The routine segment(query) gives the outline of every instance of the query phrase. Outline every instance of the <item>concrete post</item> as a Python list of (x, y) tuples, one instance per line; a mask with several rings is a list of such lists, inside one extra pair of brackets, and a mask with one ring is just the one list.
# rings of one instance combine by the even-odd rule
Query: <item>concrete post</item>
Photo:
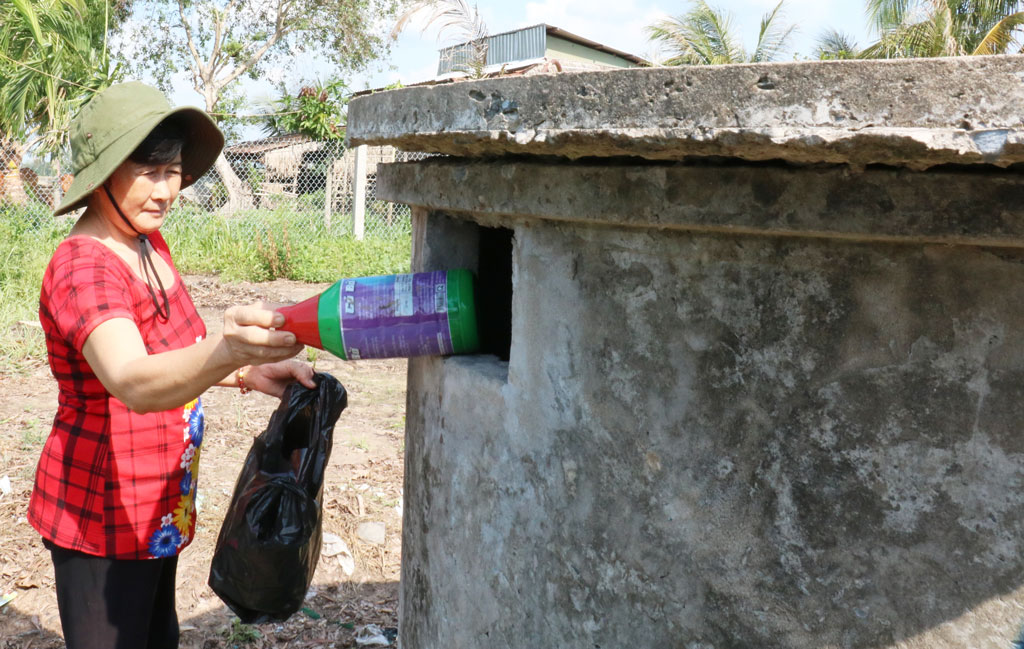
[(1015, 165), (1024, 164), (1023, 58), (1014, 56), (902, 61), (822, 62), (543, 75), (399, 90), (357, 98), (350, 104), (348, 130), (351, 141), (448, 154), (448, 158), (380, 167), (377, 192), (387, 200), (414, 205), (414, 269), (476, 268), (481, 295), (510, 307), (480, 309), (483, 331), (511, 330), (511, 345), (489, 342), (483, 355), (410, 360), (406, 443), (400, 631), (402, 648), (590, 649), (603, 648), (953, 649), (1014, 646), (1024, 625), (1024, 304), (1024, 179)]
[(354, 175), (353, 226), (354, 235), (357, 240), (363, 240), (365, 233), (365, 217), (367, 193), (367, 160), (368, 148), (365, 144), (356, 148)]

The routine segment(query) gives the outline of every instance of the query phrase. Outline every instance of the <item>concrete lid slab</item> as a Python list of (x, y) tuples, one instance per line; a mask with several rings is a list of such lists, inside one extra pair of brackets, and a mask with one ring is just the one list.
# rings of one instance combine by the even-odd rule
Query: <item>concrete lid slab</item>
[(657, 160), (680, 160), (693, 156), (716, 156), (753, 160), (781, 160), (798, 163), (890, 164), (919, 170), (941, 164), (990, 164), (1004, 167), (1024, 160), (1024, 55), (928, 59), (813, 62), (633, 69), (502, 78), (396, 90), (355, 98), (350, 105), (347, 131), (350, 144), (386, 144), (409, 150), (473, 157), (512, 155), (560, 156), (565, 158), (629, 156)]

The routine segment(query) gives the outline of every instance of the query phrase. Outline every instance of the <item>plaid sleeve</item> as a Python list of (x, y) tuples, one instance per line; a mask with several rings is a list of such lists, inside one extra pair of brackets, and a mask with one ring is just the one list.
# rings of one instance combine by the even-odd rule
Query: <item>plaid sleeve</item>
[(86, 339), (99, 324), (114, 318), (127, 318), (134, 321), (132, 309), (132, 297), (126, 276), (127, 270), (112, 253), (102, 254), (93, 248), (79, 245), (70, 250), (65, 262), (50, 276), (49, 301), (57, 330), (73, 349), (80, 352)]

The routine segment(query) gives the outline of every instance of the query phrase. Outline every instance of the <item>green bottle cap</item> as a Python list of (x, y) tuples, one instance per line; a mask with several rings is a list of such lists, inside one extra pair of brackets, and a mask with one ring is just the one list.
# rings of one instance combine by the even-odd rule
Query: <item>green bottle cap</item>
[(344, 360), (348, 360), (346, 355), (340, 318), (339, 302), (342, 280), (337, 282), (321, 294), (318, 306), (318, 314), (319, 330), (322, 347)]
[(474, 278), (472, 272), (468, 270), (447, 270), (446, 282), (447, 286), (448, 318), (449, 328), (454, 354), (475, 353), (479, 348), (479, 342), (474, 297)]

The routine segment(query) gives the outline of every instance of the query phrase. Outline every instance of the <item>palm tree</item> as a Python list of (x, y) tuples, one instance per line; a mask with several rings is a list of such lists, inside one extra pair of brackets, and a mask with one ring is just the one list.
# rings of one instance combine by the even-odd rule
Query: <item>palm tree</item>
[(11, 0), (0, 7), (0, 137), (10, 140), (36, 139), (33, 143), (42, 152), (56, 151), (66, 144), (71, 116), (98, 91), (109, 85), (117, 74), (117, 66), (112, 64), (106, 45), (106, 33), (112, 17), (109, 2), (88, 4), (83, 0)]
[(712, 7), (704, 0), (695, 0), (690, 11), (680, 16), (665, 18), (647, 27), (648, 38), (669, 52), (669, 58), (664, 60), (664, 65), (703, 65), (769, 61), (776, 60), (785, 47), (795, 28), (777, 24), (781, 17), (784, 0), (780, 0), (773, 10), (762, 17), (757, 44), (752, 53), (746, 52), (736, 37), (731, 24), (731, 16)]
[(1020, 28), (1024, 23), (1024, 15), (1020, 0), (867, 0), (868, 14), (879, 34), (879, 41), (864, 49), (863, 58), (894, 58), (996, 54), (1021, 51)]
[(393, 39), (398, 36), (415, 16), (425, 11), (431, 11), (430, 16), (424, 26), (423, 32), (436, 22), (441, 22), (438, 32), (438, 39), (446, 30), (454, 29), (458, 35), (455, 40), (460, 44), (465, 44), (465, 48), (457, 48), (452, 52), (453, 56), (468, 55), (468, 62), (462, 65), (462, 71), (467, 72), (471, 77), (478, 78), (483, 77), (483, 70), (486, 66), (488, 30), (475, 3), (472, 7), (464, 0), (413, 0), (400, 16), (391, 33)]
[(856, 59), (860, 57), (861, 51), (858, 45), (850, 36), (835, 29), (829, 29), (820, 36), (814, 53), (815, 57), (821, 60)]

